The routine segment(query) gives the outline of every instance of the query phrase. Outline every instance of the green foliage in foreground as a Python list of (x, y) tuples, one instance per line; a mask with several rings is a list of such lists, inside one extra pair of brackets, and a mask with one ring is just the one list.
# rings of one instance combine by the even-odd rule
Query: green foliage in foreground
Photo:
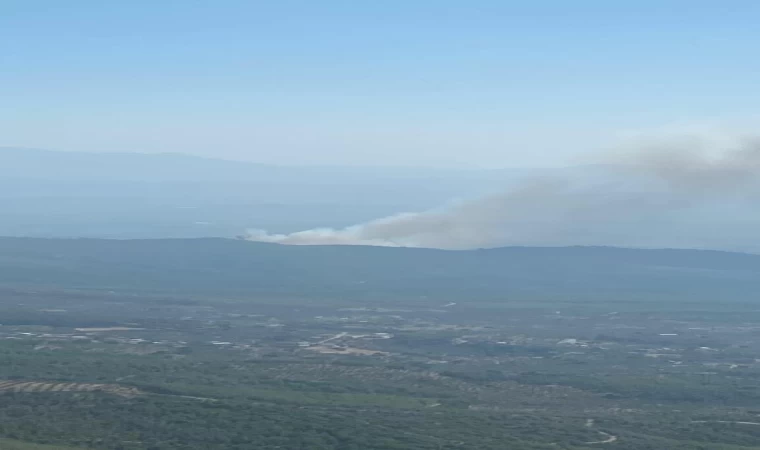
[(66, 447), (58, 445), (49, 445), (30, 443), (16, 440), (6, 439), (0, 439), (0, 449), (5, 450), (80, 450), (73, 447)]
[(760, 437), (758, 401), (760, 314), (754, 301), (760, 289), (760, 256), (713, 252), (649, 251), (590, 248), (552, 249), (501, 249), (467, 252), (446, 252), (418, 249), (336, 248), (295, 248), (225, 240), (163, 241), (29, 240), (0, 238), (0, 435), (0, 450), (184, 450), (273, 449), (296, 450), (435, 450), (474, 449), (755, 450)]
[(333, 449), (356, 450), (424, 449), (456, 449), (466, 442), (471, 448), (536, 450), (550, 448), (553, 438), (579, 445), (596, 436), (576, 420), (553, 420), (527, 415), (516, 417), (503, 414), (450, 413), (431, 411), (403, 411), (372, 408), (357, 410), (337, 408), (311, 408), (288, 405), (225, 401), (206, 401), (178, 398), (147, 396), (131, 399), (99, 394), (60, 394), (8, 393), (2, 399), (0, 410), (0, 434), (22, 440), (42, 442), (58, 442), (88, 448), (116, 450), (137, 449), (159, 450), (180, 449)]

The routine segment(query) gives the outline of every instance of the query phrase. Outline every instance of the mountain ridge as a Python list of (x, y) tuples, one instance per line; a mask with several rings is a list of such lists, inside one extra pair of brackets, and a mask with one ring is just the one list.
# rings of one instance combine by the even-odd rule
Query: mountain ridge
[(722, 298), (756, 300), (752, 293), (760, 291), (760, 255), (710, 250), (634, 249), (611, 247), (510, 247), (474, 250), (450, 250), (349, 246), (287, 246), (228, 239), (164, 239), (128, 240), (0, 238), (0, 285), (43, 285), (116, 290), (147, 289), (195, 295), (206, 292), (225, 292), (236, 295), (300, 295), (320, 297), (342, 296), (468, 298), (549, 298), (578, 299), (625, 295), (644, 298), (677, 297), (679, 301), (703, 301)]
[[(56, 176), (94, 174), (94, 170), (77, 165), (83, 163), (112, 165), (114, 169), (124, 170), (133, 168), (131, 164), (161, 163), (178, 165), (178, 169), (190, 171), (194, 181), (207, 174), (209, 170), (232, 170), (234, 177), (254, 174), (271, 176), (273, 171), (277, 173), (291, 172), (306, 175), (331, 175), (355, 172), (364, 176), (375, 174), (397, 177), (436, 176), (458, 176), (467, 177), (479, 175), (497, 175), (501, 173), (513, 173), (555, 170), (543, 168), (497, 168), (493, 169), (475, 168), (452, 168), (405, 166), (319, 165), (294, 165), (272, 164), (175, 152), (113, 152), (65, 151), (35, 148), (0, 146), (0, 172), (15, 165), (28, 168), (40, 168), (45, 161), (52, 161), (64, 165), (56, 167), (45, 176)], [(144, 164), (141, 169), (149, 171), (147, 175), (156, 175), (149, 170), (156, 170)], [(229, 181), (229, 174), (217, 180)], [(164, 174), (178, 176), (177, 172)], [(69, 175), (64, 172), (78, 170)], [(17, 166), (14, 171), (19, 171)]]
[(104, 238), (171, 238), (211, 236), (232, 237), (250, 228), (263, 228), (275, 232), (290, 232), (317, 227), (342, 227), (402, 212), (424, 210), (446, 204), (454, 198), (471, 198), (496, 190), (524, 176), (526, 171), (463, 171), (436, 169), (302, 166), (277, 166), (200, 157), (181, 154), (93, 153), (9, 148), (0, 148), (0, 210), (4, 210), (4, 219), (0, 224), (0, 235), (48, 237), (82, 236)]

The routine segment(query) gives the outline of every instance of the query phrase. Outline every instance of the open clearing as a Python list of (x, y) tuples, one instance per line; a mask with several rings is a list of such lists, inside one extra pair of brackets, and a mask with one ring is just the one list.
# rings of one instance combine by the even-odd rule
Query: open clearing
[(387, 355), (387, 352), (378, 351), (349, 347), (341, 347), (319, 346), (307, 347), (308, 351), (309, 350), (325, 354), (332, 354), (355, 355)]
[(144, 328), (122, 327), (105, 327), (101, 328), (75, 328), (75, 331), (80, 332), (100, 332), (121, 331), (138, 331), (145, 330)]
[(76, 383), (64, 383), (33, 381), (9, 381), (0, 381), (0, 393), (9, 392), (23, 392), (32, 393), (55, 392), (104, 392), (127, 397), (132, 397), (142, 394), (139, 390), (135, 388), (116, 385), (104, 384)]

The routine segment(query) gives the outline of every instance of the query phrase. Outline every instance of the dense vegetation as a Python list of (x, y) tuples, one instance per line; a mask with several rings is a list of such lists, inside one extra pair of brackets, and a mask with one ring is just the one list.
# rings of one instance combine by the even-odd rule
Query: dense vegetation
[(679, 250), (643, 250), (591, 247), (555, 248), (506, 248), (470, 251), (446, 251), (423, 249), (343, 246), (286, 246), (223, 239), (167, 240), (135, 240), (129, 241), (82, 239), (61, 240), (0, 238), (0, 282), (40, 286), (90, 287), (151, 291), (247, 295), (254, 293), (332, 298), (336, 295), (418, 298), (427, 294), (459, 300), (475, 298), (479, 301), (509, 298), (516, 301), (547, 297), (563, 300), (591, 299), (608, 301), (635, 296), (649, 302), (662, 299), (699, 300), (712, 299), (717, 295), (730, 295), (732, 300), (753, 299), (760, 286), (760, 255), (707, 251)]
[(760, 317), (754, 297), (759, 256), (714, 252), (642, 251), (600, 248), (522, 249), (458, 252), (401, 249), (284, 247), (223, 240), (178, 241), (0, 240), (0, 440), (0, 448), (25, 450), (250, 449), (511, 449), (744, 450), (760, 448), (760, 364), (757, 360)]

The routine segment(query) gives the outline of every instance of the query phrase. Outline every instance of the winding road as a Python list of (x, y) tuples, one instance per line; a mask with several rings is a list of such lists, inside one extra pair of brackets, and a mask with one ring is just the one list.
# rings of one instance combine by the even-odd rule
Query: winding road
[[(584, 443), (586, 444), (607, 444), (615, 442), (618, 440), (618, 437), (614, 435), (602, 431), (594, 430), (601, 435), (604, 439), (596, 441), (590, 441)], [(594, 425), (594, 419), (587, 419), (585, 426), (588, 428), (592, 428)]]

